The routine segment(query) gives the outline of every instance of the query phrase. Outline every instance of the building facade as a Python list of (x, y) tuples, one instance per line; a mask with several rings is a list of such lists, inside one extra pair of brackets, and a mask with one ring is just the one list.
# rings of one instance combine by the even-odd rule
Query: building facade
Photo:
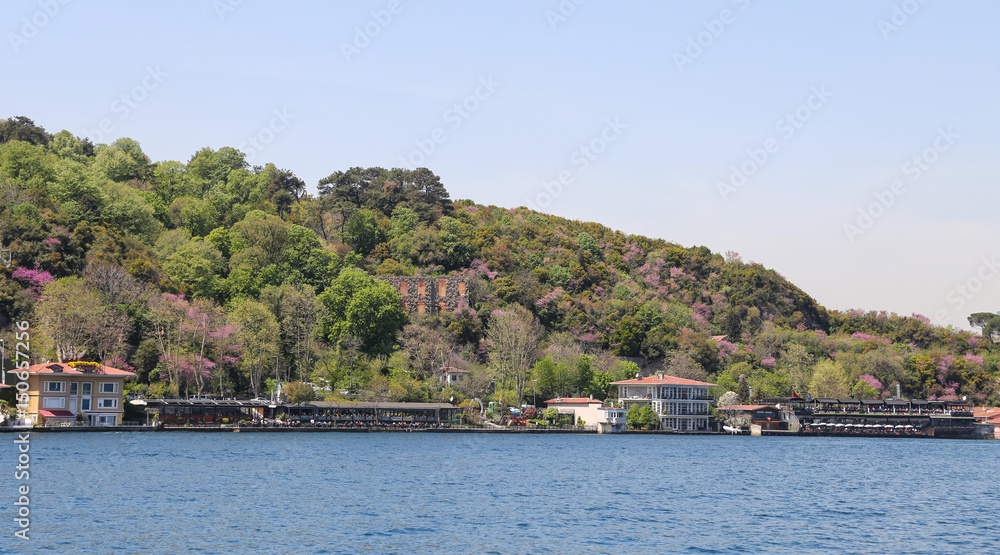
[(460, 385), (467, 381), (469, 373), (468, 371), (452, 367), (443, 367), (438, 372), (438, 378), (442, 387), (452, 387)]
[(125, 379), (133, 377), (134, 373), (96, 363), (84, 362), (56, 363), (50, 362), (29, 366), (26, 370), (28, 374), (28, 403), (27, 416), (33, 424), (48, 423), (75, 422), (80, 414), (85, 424), (93, 426), (112, 426), (121, 424), (124, 407), (123, 391)]
[(661, 427), (682, 431), (704, 431), (709, 429), (710, 406), (712, 399), (708, 391), (714, 384), (660, 374), (650, 377), (613, 382), (619, 388), (619, 402), (627, 409), (634, 405), (649, 405), (660, 418)]
[(624, 408), (606, 407), (601, 401), (590, 398), (556, 398), (545, 401), (546, 407), (555, 407), (560, 414), (570, 415), (574, 424), (581, 425), (581, 419), (584, 425), (597, 427), (600, 433), (612, 433), (625, 431), (626, 425), (626, 412)]
[(393, 285), (402, 297), (402, 304), (409, 314), (436, 314), (448, 311), (453, 311), (468, 305), (468, 295), (466, 279), (462, 277), (414, 277), (376, 276), (376, 278)]

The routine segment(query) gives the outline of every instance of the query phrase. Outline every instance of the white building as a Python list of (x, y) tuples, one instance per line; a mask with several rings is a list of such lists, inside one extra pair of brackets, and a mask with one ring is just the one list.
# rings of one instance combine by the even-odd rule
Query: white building
[(709, 390), (714, 384), (660, 374), (644, 378), (611, 382), (619, 388), (619, 401), (626, 409), (634, 405), (649, 405), (660, 418), (661, 427), (682, 431), (708, 430), (711, 398)]
[(571, 415), (573, 422), (578, 425), (581, 419), (588, 426), (596, 426), (601, 433), (623, 432), (626, 427), (626, 421), (625, 408), (604, 407), (601, 401), (590, 398), (556, 398), (545, 401), (546, 407), (555, 407), (562, 414)]
[(468, 371), (452, 367), (444, 367), (439, 370), (438, 378), (442, 386), (454, 386), (467, 380), (469, 373)]

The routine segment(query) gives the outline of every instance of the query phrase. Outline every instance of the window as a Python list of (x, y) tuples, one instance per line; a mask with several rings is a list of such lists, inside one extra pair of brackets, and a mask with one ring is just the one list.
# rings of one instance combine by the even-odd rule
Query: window
[(42, 409), (64, 409), (66, 399), (62, 397), (44, 397), (42, 401)]
[(88, 398), (86, 398), (81, 400), (81, 411), (86, 411), (91, 409), (91, 400)]
[(117, 383), (111, 382), (103, 382), (99, 384), (99, 393), (103, 393), (105, 394), (112, 393), (117, 393), (118, 389), (117, 387)]
[(97, 426), (112, 426), (116, 424), (117, 416), (113, 415), (100, 415), (98, 417)]
[(66, 382), (61, 382), (46, 381), (45, 383), (44, 392), (66, 392)]
[(425, 295), (425, 282), (423, 281), (419, 281), (418, 284), (418, 295), (422, 297), (423, 296)]
[(78, 393), (78, 385), (80, 385), (76, 382), (71, 382), (70, 385), (70, 395), (77, 395)]
[(82, 395), (91, 395), (92, 387), (92, 383), (90, 382), (83, 382), (82, 385)]
[(109, 409), (107, 408), (113, 409), (118, 408), (118, 399), (114, 398), (100, 398), (98, 404), (98, 408), (105, 409)]
[(408, 283), (406, 281), (402, 281), (400, 284), (400, 293), (403, 297), (407, 296)]
[(438, 281), (438, 295), (441, 296), (446, 296), (447, 285), (447, 281), (443, 279), (439, 280)]

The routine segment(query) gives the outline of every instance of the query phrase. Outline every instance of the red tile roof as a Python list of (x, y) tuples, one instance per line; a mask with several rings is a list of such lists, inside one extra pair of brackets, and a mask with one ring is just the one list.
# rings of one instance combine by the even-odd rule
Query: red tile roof
[(612, 385), (680, 385), (701, 386), (716, 387), (714, 384), (672, 376), (662, 375), (657, 375), (644, 378), (612, 382)]
[(974, 417), (976, 420), (998, 424), (1000, 424), (1000, 408), (996, 407), (974, 407)]
[(603, 404), (603, 401), (589, 398), (556, 398), (545, 401), (546, 404), (593, 404), (591, 403)]
[(99, 365), (96, 372), (84, 372), (71, 366), (67, 363), (49, 362), (50, 363), (38, 364), (30, 366), (25, 370), (29, 373), (40, 374), (55, 374), (60, 373), (70, 375), (101, 375), (130, 377), (136, 375), (131, 372), (104, 365)]

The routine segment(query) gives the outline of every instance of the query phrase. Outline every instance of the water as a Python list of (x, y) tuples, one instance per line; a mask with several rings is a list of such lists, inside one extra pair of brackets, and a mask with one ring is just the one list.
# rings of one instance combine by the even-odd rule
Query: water
[(529, 435), (297, 433), (165, 433), (33, 434), (31, 441), (31, 541), (13, 538), (12, 512), (16, 484), (11, 478), (16, 454), (11, 434), (0, 434), (0, 500), (4, 523), (0, 551), (57, 553), (118, 552), (173, 553), (295, 552), (300, 553), (762, 553), (988, 553), (1000, 550), (995, 511), (1000, 442), (920, 439)]

